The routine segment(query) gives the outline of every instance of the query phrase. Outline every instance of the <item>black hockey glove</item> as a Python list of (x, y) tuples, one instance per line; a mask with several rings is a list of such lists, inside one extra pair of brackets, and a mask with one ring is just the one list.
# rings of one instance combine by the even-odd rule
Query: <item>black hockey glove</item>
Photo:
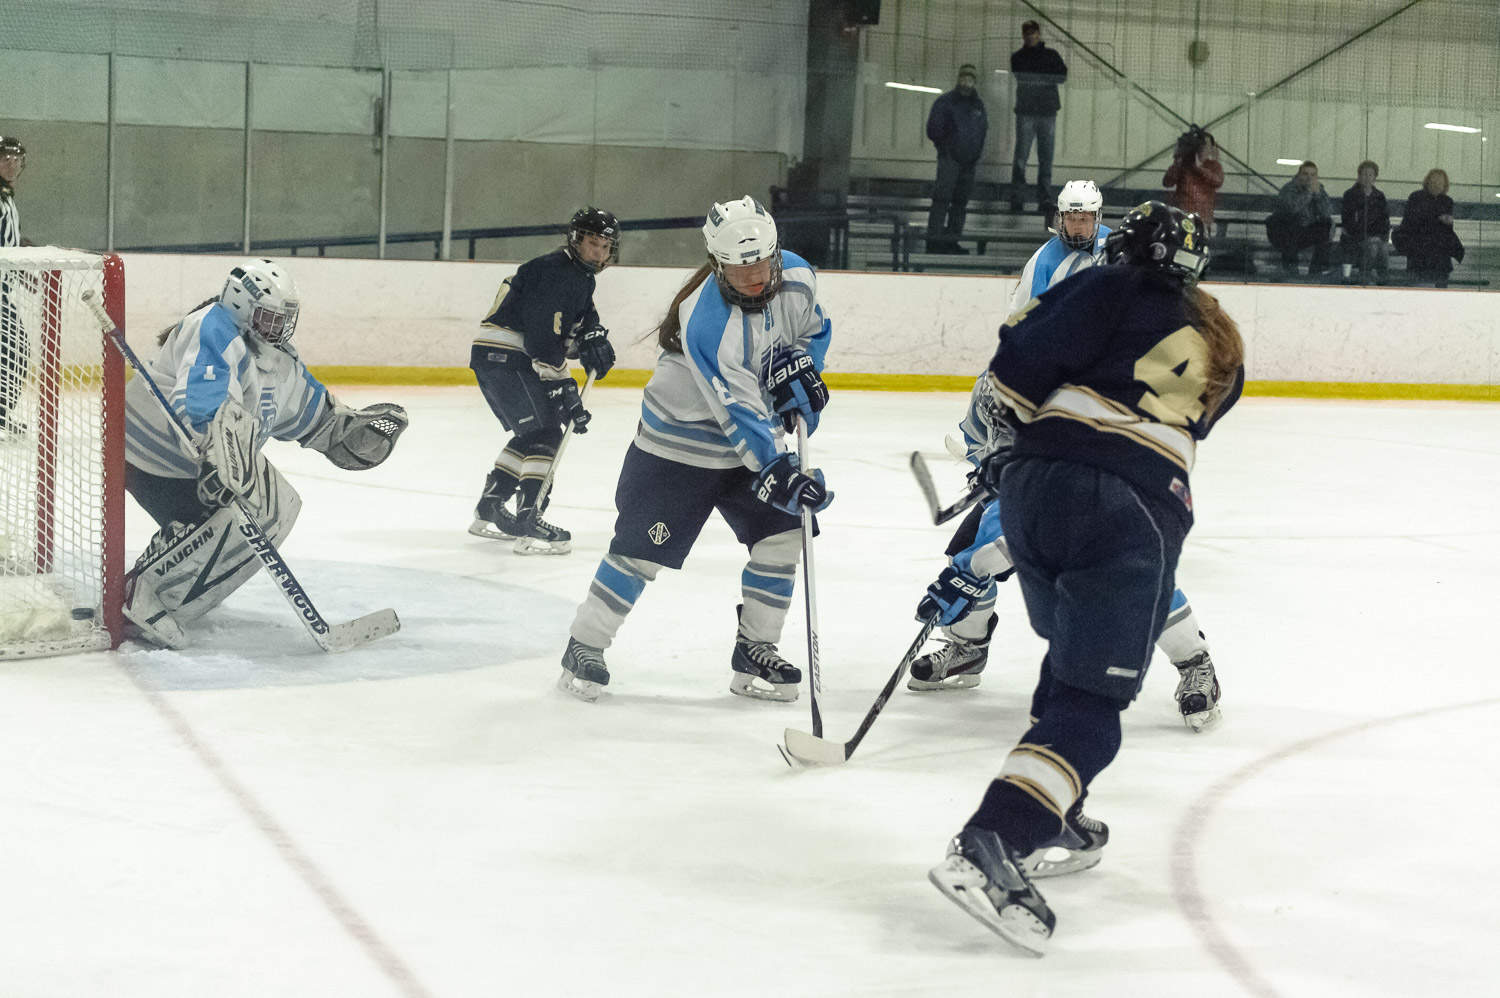
[(608, 331), (601, 326), (596, 326), (583, 332), (579, 337), (577, 349), (578, 358), (584, 368), (594, 374), (597, 380), (602, 380), (615, 364), (615, 352), (608, 338)]
[(982, 598), (989, 586), (989, 582), (951, 566), (943, 570), (938, 579), (928, 587), (926, 594), (919, 603), (916, 616), (918, 620), (925, 620), (936, 615), (938, 625), (948, 626), (966, 617), (976, 602)]
[(788, 513), (798, 516), (804, 508), (818, 513), (826, 508), (833, 499), (833, 493), (828, 491), (822, 471), (815, 469), (811, 476), (800, 471), (800, 461), (797, 454), (788, 452), (782, 455), (761, 470), (755, 484), (756, 498)]
[(586, 433), (591, 414), (583, 407), (576, 382), (571, 377), (547, 383), (546, 396), (553, 406), (555, 417), (565, 428), (570, 422), (574, 431), (580, 434)]
[(990, 497), (997, 496), (1001, 477), (1004, 468), (1012, 458), (1013, 442), (1006, 442), (981, 458), (979, 465), (969, 476), (971, 487), (982, 487)]
[(787, 432), (795, 431), (795, 417), (800, 414), (811, 429), (816, 423), (815, 416), (826, 406), (829, 397), (827, 388), (809, 355), (799, 350), (780, 350), (772, 356), (767, 376), (767, 388), (772, 395), (775, 411), (780, 414)]

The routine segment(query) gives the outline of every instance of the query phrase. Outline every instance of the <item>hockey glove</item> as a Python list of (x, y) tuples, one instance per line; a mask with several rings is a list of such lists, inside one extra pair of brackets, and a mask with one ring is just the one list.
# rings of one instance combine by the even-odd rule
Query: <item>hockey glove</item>
[(408, 427), (409, 419), (403, 407), (392, 403), (378, 403), (359, 410), (351, 409), (330, 397), (328, 409), (311, 432), (301, 439), (302, 446), (323, 453), (331, 463), (344, 470), (367, 470), (381, 464), (391, 453), (400, 435)]
[(827, 388), (818, 372), (811, 356), (799, 350), (782, 349), (773, 354), (767, 376), (767, 388), (772, 395), (775, 411), (780, 414), (787, 432), (795, 432), (795, 417), (800, 414), (808, 423), (810, 431), (816, 424), (816, 414), (826, 406), (829, 397)]
[(209, 425), (203, 445), (196, 488), (198, 498), (205, 506), (217, 508), (231, 505), (236, 498), (246, 498), (254, 482), (257, 426), (250, 415), (234, 400), (226, 398)]
[(594, 374), (596, 380), (602, 380), (615, 364), (615, 352), (608, 338), (608, 331), (600, 326), (596, 326), (580, 334), (577, 350), (578, 358), (585, 369)]
[(559, 423), (565, 427), (570, 423), (574, 432), (581, 434), (586, 433), (591, 414), (583, 407), (576, 382), (571, 377), (546, 383), (546, 395), (553, 407), (555, 416)]
[(917, 620), (925, 620), (936, 615), (936, 622), (942, 626), (948, 626), (966, 617), (974, 605), (985, 593), (990, 583), (951, 566), (943, 570), (936, 582), (929, 586), (917, 609)]
[(798, 516), (804, 508), (818, 513), (826, 508), (833, 499), (833, 493), (827, 491), (823, 473), (815, 468), (811, 476), (800, 471), (800, 461), (797, 454), (788, 452), (782, 455), (761, 470), (755, 484), (756, 498), (788, 513)]
[(1004, 468), (1012, 459), (1013, 443), (1006, 442), (981, 458), (979, 464), (969, 476), (971, 486), (983, 487), (991, 498), (998, 495), (1001, 476)]

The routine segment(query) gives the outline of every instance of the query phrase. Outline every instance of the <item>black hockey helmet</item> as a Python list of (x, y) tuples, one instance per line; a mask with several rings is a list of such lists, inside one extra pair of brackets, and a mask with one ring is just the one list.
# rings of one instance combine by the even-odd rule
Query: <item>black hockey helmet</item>
[(12, 136), (0, 135), (0, 155), (18, 157), (24, 167), (26, 153), (25, 148), (18, 139)]
[(1158, 201), (1149, 201), (1129, 210), (1118, 226), (1105, 238), (1104, 253), (1108, 264), (1123, 264), (1144, 267), (1187, 281), (1195, 281), (1209, 260), (1207, 235), (1200, 217)]
[[(567, 229), (568, 248), (573, 259), (586, 269), (596, 272), (618, 262), (620, 229), (619, 221), (613, 213), (590, 206), (579, 210), (572, 216)], [(608, 241), (611, 253), (603, 264), (595, 266), (582, 259), (578, 252), (578, 247), (585, 234), (597, 235)]]

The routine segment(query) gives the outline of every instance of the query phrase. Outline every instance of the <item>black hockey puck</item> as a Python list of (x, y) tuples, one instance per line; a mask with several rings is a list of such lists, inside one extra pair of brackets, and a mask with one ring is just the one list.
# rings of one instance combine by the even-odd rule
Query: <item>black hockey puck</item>
[(94, 608), (88, 607), (74, 607), (71, 611), (71, 617), (76, 620), (92, 620), (95, 616), (95, 612)]

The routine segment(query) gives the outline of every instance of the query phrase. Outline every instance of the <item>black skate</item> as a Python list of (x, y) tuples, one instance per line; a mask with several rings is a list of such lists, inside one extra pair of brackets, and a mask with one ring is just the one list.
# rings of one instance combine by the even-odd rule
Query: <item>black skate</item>
[(513, 549), (517, 555), (563, 555), (571, 552), (571, 533), (545, 521), (533, 507), (522, 506), (516, 515), (517, 533)]
[[(737, 633), (731, 665), (733, 671), (730, 687), (731, 693), (757, 699), (791, 702), (797, 700), (802, 676), (799, 669), (781, 657), (774, 643), (748, 640), (742, 633)], [(738, 606), (737, 613), (742, 613), (744, 606)]]
[(557, 683), (558, 688), (574, 695), (587, 702), (594, 702), (598, 697), (602, 687), (608, 685), (610, 676), (601, 649), (585, 645), (570, 636), (562, 661), (562, 673)]
[(1199, 732), (1215, 724), (1221, 717), (1219, 703), (1221, 691), (1209, 653), (1205, 651), (1181, 663), (1174, 663), (1180, 674), (1180, 679), (1175, 695), (1184, 721), (1194, 732)]
[(929, 879), (938, 889), (971, 915), (1010, 943), (1034, 955), (1042, 956), (1055, 926), (1055, 915), (1033, 885), (1010, 847), (997, 833), (966, 825), (951, 842), (946, 862), (929, 871)]
[(988, 622), (986, 635), (983, 639), (969, 640), (952, 637), (940, 648), (914, 661), (911, 666), (907, 689), (918, 692), (973, 688), (979, 684), (979, 675), (987, 664), (989, 644), (998, 620), (997, 616), (991, 615)]
[(1064, 829), (1056, 838), (1044, 844), (1021, 860), (1021, 869), (1032, 878), (1060, 876), (1088, 869), (1098, 864), (1102, 858), (1102, 849), (1107, 843), (1109, 834), (1107, 825), (1083, 814), (1081, 797), (1066, 813)]
[(505, 501), (489, 495), (481, 498), (475, 509), (474, 519), (469, 528), (468, 532), (476, 536), (500, 540), (509, 540), (519, 536), (521, 530), (515, 515), (506, 508)]

